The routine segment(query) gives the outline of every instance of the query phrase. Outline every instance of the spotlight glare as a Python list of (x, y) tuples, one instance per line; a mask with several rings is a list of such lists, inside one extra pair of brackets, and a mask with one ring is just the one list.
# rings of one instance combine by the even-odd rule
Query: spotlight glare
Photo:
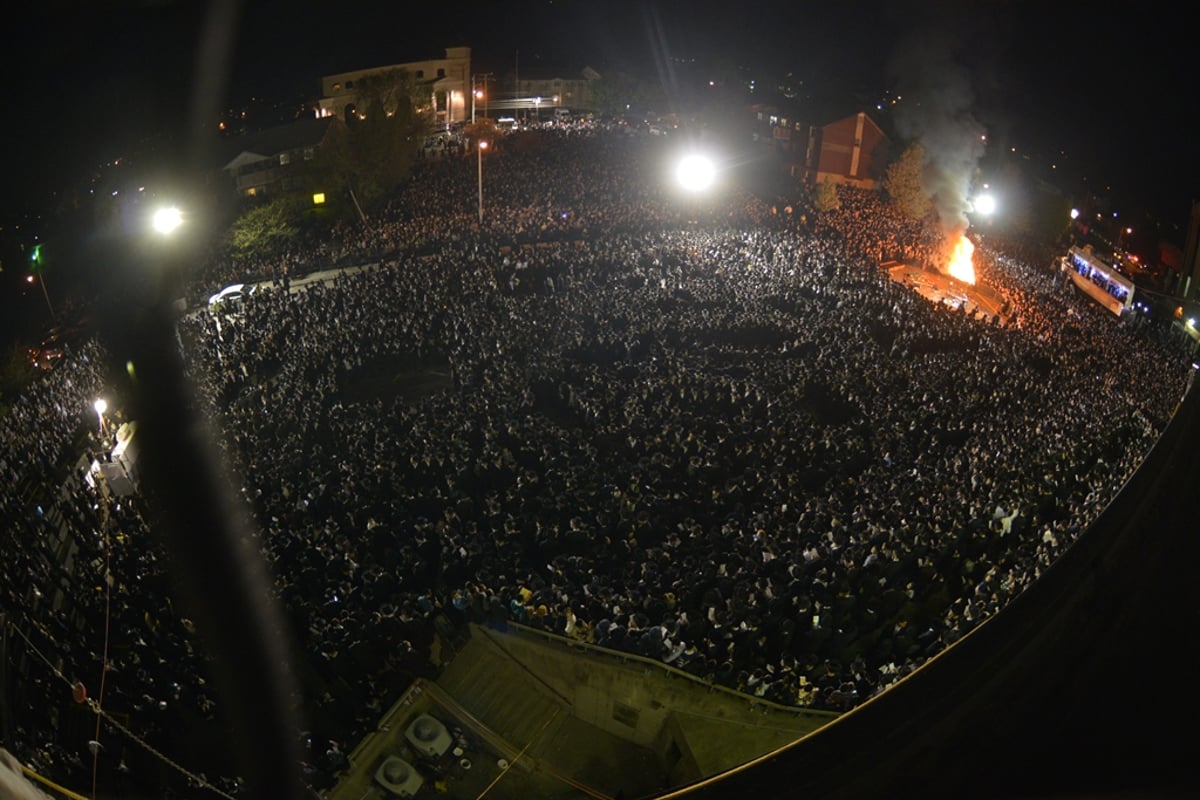
[(169, 234), (176, 230), (182, 223), (182, 212), (176, 207), (162, 208), (155, 212), (153, 218), (153, 226), (155, 230), (162, 234)]
[(715, 175), (715, 170), (711, 161), (706, 157), (694, 154), (686, 156), (680, 161), (676, 171), (676, 178), (684, 189), (697, 192), (708, 188), (713, 182)]
[(994, 213), (996, 209), (996, 199), (991, 195), (987, 194), (983, 194), (975, 197), (974, 207), (977, 212), (984, 215), (990, 215)]

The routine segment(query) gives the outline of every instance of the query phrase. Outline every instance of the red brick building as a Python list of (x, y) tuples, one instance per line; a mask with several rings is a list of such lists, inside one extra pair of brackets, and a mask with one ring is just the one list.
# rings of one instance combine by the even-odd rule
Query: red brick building
[(790, 174), (810, 184), (826, 181), (866, 188), (877, 188), (883, 177), (890, 155), (891, 141), (877, 123), (862, 111), (820, 126), (788, 117), (785, 112), (770, 106), (752, 106), (753, 117), (751, 135), (755, 141), (767, 144), (782, 153), (790, 165)]
[(809, 150), (811, 159), (806, 165), (806, 178), (814, 183), (829, 181), (866, 188), (876, 188), (883, 176), (888, 161), (889, 139), (880, 127), (863, 111), (833, 122), (816, 129), (819, 141)]

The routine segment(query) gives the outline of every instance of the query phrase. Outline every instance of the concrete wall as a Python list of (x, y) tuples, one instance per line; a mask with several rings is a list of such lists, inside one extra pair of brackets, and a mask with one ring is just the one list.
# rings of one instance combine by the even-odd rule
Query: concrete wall
[(812, 732), (836, 718), (836, 713), (780, 706), (716, 687), (654, 661), (580, 645), (564, 646), (568, 639), (513, 627), (508, 634), (475, 627), (472, 636), (487, 636), (540, 681), (570, 702), (573, 717), (656, 753), (664, 773), (681, 775), (681, 782), (718, 771), (771, 751)]

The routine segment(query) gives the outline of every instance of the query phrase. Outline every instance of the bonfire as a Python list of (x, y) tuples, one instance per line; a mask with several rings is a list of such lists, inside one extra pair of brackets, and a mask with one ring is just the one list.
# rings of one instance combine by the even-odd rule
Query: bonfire
[(959, 233), (951, 249), (946, 271), (949, 276), (972, 286), (976, 283), (976, 278), (972, 258), (974, 250), (974, 245), (965, 234)]

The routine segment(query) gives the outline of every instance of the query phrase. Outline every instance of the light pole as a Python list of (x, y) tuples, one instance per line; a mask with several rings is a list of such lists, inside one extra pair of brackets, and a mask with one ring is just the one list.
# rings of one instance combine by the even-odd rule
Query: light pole
[(44, 276), (29, 274), (26, 279), (28, 283), (32, 283), (36, 281), (41, 287), (52, 321), (55, 318), (55, 313), (48, 295), (44, 280)]
[(487, 107), (486, 109), (487, 96), (486, 89), (480, 89), (476, 81), (478, 77), (482, 78), (485, 86), (490, 73), (480, 76), (472, 76), (472, 89), (471, 120), (472, 124), (476, 122), (476, 109), (478, 100), (483, 99), (485, 103), (485, 118), (487, 115)]
[(676, 179), (681, 186), (690, 192), (699, 193), (709, 188), (715, 180), (715, 168), (711, 160), (704, 156), (696, 154), (686, 156), (679, 161), (676, 167)]
[(480, 226), (483, 222), (483, 191), (482, 168), (482, 154), (489, 144), (487, 140), (479, 140), (477, 147), (477, 163), (478, 185), (478, 214)]
[[(472, 75), (472, 123), (476, 122), (476, 101), (483, 98), (484, 104), (484, 117), (488, 118), (488, 99), (487, 84), (493, 73), (488, 72), (478, 75)], [(483, 87), (479, 88), (478, 81), (482, 81)]]
[(102, 398), (98, 398), (93, 402), (93, 407), (97, 414), (98, 418), (100, 434), (103, 436), (105, 432), (105, 413), (107, 410), (107, 402)]
[(183, 224), (183, 213), (178, 207), (172, 206), (160, 208), (154, 212), (151, 222), (155, 231), (162, 235), (169, 235), (173, 233)]
[(42, 245), (39, 243), (34, 245), (30, 258), (33, 265), (27, 278), (27, 282), (31, 283), (36, 279), (41, 286), (42, 290), (52, 321), (56, 319), (55, 315), (44, 280), (44, 265), (42, 253)]
[(1119, 252), (1122, 247), (1124, 237), (1133, 232), (1131, 227), (1123, 227), (1118, 232), (1116, 248)]

